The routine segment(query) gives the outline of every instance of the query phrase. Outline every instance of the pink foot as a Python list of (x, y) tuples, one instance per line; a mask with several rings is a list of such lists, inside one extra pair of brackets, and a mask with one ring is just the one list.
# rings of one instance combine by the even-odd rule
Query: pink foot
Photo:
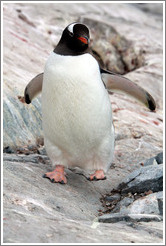
[(91, 176), (87, 179), (91, 181), (105, 180), (106, 178), (106, 177), (103, 170), (101, 168), (100, 170), (96, 170), (94, 174), (90, 175)]
[(64, 170), (64, 166), (60, 165), (57, 165), (55, 169), (56, 170), (54, 170), (51, 172), (49, 172), (43, 175), (44, 178), (48, 178), (52, 181), (50, 182), (57, 183), (66, 184), (67, 182), (67, 180), (65, 176)]

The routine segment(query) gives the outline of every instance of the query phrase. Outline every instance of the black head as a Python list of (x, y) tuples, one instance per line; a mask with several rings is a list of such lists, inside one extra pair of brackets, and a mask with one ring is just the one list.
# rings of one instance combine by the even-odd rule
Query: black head
[(54, 50), (55, 53), (63, 55), (78, 55), (83, 54), (88, 52), (89, 36), (89, 29), (84, 25), (80, 23), (72, 23), (65, 28), (62, 34), (62, 36), (58, 44)]

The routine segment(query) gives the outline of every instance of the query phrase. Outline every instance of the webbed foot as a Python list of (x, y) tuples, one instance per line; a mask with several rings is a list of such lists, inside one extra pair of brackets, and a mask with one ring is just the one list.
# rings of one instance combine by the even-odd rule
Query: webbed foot
[(87, 179), (91, 181), (105, 180), (106, 178), (106, 177), (103, 170), (102, 169), (100, 170), (96, 170), (94, 174), (90, 175), (91, 176)]
[(52, 183), (58, 183), (65, 184), (67, 183), (67, 179), (64, 172), (64, 166), (60, 165), (57, 165), (55, 169), (51, 172), (48, 172), (42, 176), (45, 178), (46, 178), (50, 179)]

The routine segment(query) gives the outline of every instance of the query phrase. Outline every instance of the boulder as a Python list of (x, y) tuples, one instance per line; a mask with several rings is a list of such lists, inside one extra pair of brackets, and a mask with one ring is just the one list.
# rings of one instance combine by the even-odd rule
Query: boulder
[(162, 215), (162, 209), (163, 205), (162, 204), (163, 193), (162, 191), (160, 192), (156, 192), (142, 197), (138, 199), (137, 199), (131, 203), (131, 202), (128, 204), (124, 203), (124, 200), (125, 199), (128, 199), (126, 198), (125, 197), (122, 201), (121, 199), (120, 209), (120, 213), (125, 214), (147, 214)]
[(162, 164), (160, 165), (153, 165), (145, 167), (141, 167), (141, 168), (136, 170), (129, 175), (118, 187), (118, 189), (120, 189), (122, 194), (125, 194), (131, 192), (131, 193), (135, 193), (135, 192), (139, 193), (151, 190), (154, 192), (163, 190), (163, 166)]

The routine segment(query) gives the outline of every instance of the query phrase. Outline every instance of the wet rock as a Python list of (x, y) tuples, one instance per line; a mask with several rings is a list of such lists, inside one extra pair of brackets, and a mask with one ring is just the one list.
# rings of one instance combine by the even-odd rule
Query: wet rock
[(120, 221), (133, 222), (141, 222), (158, 221), (162, 221), (162, 217), (158, 215), (141, 214), (124, 214), (118, 213), (114, 213), (112, 214), (107, 214), (103, 215), (98, 218), (99, 222), (108, 223), (115, 223)]
[(137, 192), (139, 193), (144, 192), (150, 190), (154, 191), (152, 192), (162, 191), (163, 187), (163, 166), (162, 164), (160, 165), (152, 165), (145, 167), (141, 167), (141, 168), (136, 170), (129, 175), (118, 187), (118, 189), (120, 189), (123, 195), (129, 192), (133, 193)]

